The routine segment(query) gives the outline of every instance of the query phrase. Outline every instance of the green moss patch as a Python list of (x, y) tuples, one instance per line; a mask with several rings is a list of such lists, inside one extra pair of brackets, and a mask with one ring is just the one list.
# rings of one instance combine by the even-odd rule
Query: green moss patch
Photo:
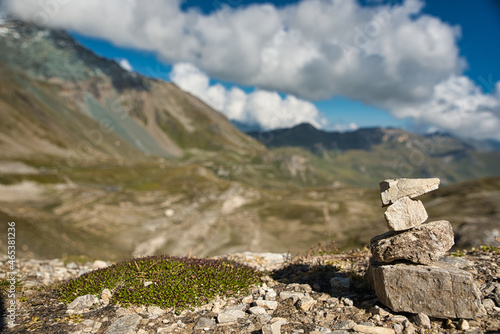
[(62, 301), (69, 303), (79, 296), (90, 294), (100, 295), (103, 289), (108, 288), (113, 294), (111, 301), (113, 303), (141, 305), (154, 305), (164, 308), (170, 307), (180, 310), (205, 304), (217, 296), (228, 297), (246, 292), (251, 286), (260, 282), (261, 273), (247, 266), (231, 261), (223, 260), (192, 258), (182, 258), (166, 256), (153, 256), (121, 262), (109, 267), (90, 272), (70, 281), (61, 287), (60, 292)]

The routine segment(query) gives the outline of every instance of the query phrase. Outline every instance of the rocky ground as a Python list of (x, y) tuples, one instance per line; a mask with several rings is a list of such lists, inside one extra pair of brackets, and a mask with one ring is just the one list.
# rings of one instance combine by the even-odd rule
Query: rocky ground
[[(477, 319), (434, 319), (422, 314), (396, 314), (379, 303), (375, 295), (364, 283), (363, 276), (369, 261), (368, 250), (326, 255), (319, 252), (305, 256), (291, 258), (286, 254), (260, 253), (242, 253), (227, 256), (233, 259), (269, 272), (262, 285), (253, 288), (250, 293), (236, 298), (218, 299), (198, 308), (177, 313), (172, 309), (161, 309), (156, 307), (108, 305), (105, 293), (97, 298), (89, 296), (69, 305), (58, 302), (57, 284), (88, 271), (108, 264), (101, 261), (82, 265), (54, 260), (29, 260), (17, 262), (18, 277), (22, 278), (17, 297), (15, 326), (3, 328), (6, 333), (130, 333), (327, 333), (500, 333), (500, 252), (497, 247), (456, 254), (447, 258), (449, 262), (473, 274), (481, 291), (485, 315)], [(3, 312), (5, 317), (10, 300), (3, 295)], [(3, 272), (8, 272), (7, 263), (2, 261)], [(9, 318), (3, 317), (3, 324), (7, 325)]]

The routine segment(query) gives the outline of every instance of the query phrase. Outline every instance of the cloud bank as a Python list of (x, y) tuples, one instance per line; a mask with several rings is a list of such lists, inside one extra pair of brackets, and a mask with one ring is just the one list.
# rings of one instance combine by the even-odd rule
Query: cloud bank
[(290, 127), (307, 121), (320, 129), (326, 122), (313, 104), (290, 95), (283, 98), (276, 92), (257, 90), (248, 94), (235, 86), (229, 90), (220, 84), (210, 85), (210, 80), (208, 76), (190, 63), (178, 63), (173, 68), (170, 74), (170, 79), (180, 87), (198, 97), (215, 109), (224, 113), (229, 119), (267, 130), (269, 129)]
[[(178, 71), (188, 62), (210, 77), (259, 88), (255, 93), (247, 94), (236, 88), (225, 92), (222, 86), (207, 86), (199, 92), (213, 105), (221, 106), (227, 115), (259, 121), (263, 116), (258, 113), (279, 112), (280, 107), (287, 107), (306, 102), (298, 99), (327, 99), (338, 95), (389, 111), (396, 117), (413, 117), (416, 121), (436, 126), (463, 136), (500, 139), (500, 95), (498, 87), (493, 94), (484, 94), (478, 86), (462, 74), (466, 66), (465, 60), (460, 58), (456, 41), (460, 36), (460, 29), (449, 25), (434, 17), (420, 14), (424, 3), (417, 0), (406, 0), (402, 5), (386, 5), (364, 7), (354, 0), (305, 0), (299, 3), (278, 8), (268, 4), (258, 4), (235, 8), (227, 6), (207, 15), (195, 10), (181, 11), (179, 0), (122, 1), (76, 0), (11, 0), (4, 3), (9, 11), (23, 18), (53, 27), (71, 29), (86, 35), (107, 39), (118, 45), (154, 51), (165, 62), (182, 64)], [(275, 103), (278, 110), (259, 111), (269, 103)], [(273, 121), (266, 121), (269, 127), (282, 123), (279, 116)], [(280, 101), (279, 95), (265, 91), (278, 91), (289, 95)], [(312, 116), (314, 111), (304, 107)]]

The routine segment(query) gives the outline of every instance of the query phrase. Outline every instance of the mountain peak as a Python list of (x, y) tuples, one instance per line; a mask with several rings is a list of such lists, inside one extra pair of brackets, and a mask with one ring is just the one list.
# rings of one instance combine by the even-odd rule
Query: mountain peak
[[(64, 30), (51, 29), (42, 27), (14, 19), (9, 19), (0, 24), (0, 45), (3, 51), (0, 55), (0, 62), (4, 63), (37, 79), (45, 79), (56, 78), (74, 82), (79, 82), (95, 78), (110, 78), (114, 88), (120, 91), (129, 88), (146, 90), (149, 86), (147, 79), (137, 73), (126, 71), (116, 61), (100, 57), (81, 45)], [(17, 52), (20, 46), (21, 42), (22, 52)]]
[[(0, 71), (4, 72), (0, 80), (0, 88), (4, 87), (4, 95), (0, 94), (0, 103), (5, 100), (8, 108), (0, 109), (0, 116), (13, 131), (12, 138), (17, 137), (30, 127), (33, 144), (27, 143), (22, 151), (34, 153), (50, 152), (57, 155), (75, 154), (93, 159), (99, 154), (112, 157), (142, 159), (152, 156), (169, 158), (182, 156), (190, 150), (217, 151), (223, 148), (243, 155), (266, 151), (262, 145), (234, 128), (227, 118), (198, 99), (170, 83), (146, 77), (123, 69), (116, 61), (100, 57), (78, 43), (66, 31), (44, 28), (17, 20), (8, 19), (0, 23)], [(21, 149), (5, 143), (5, 150), (19, 153)], [(13, 101), (8, 97), (14, 91), (24, 98)], [(39, 143), (45, 143), (43, 149)]]

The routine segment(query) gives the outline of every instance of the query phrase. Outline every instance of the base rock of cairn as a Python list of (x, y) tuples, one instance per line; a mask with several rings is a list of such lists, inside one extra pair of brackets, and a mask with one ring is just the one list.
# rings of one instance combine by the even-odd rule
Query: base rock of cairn
[(451, 224), (446, 220), (426, 223), (427, 213), (421, 202), (412, 199), (438, 188), (440, 179), (398, 179), (384, 180), (380, 184), (382, 206), (388, 206), (385, 215), (389, 231), (371, 239), (370, 246), (373, 257), (366, 273), (366, 280), (374, 289), (380, 302), (395, 312), (424, 313), (429, 316), (439, 318), (457, 318), (472, 319), (482, 315), (480, 293), (470, 273), (456, 268), (439, 260), (454, 244), (454, 237)]
[(421, 313), (438, 318), (452, 318), (473, 319), (480, 315), (481, 306), (480, 297), (480, 292), (475, 283), (471, 274), (442, 261), (438, 261), (431, 266), (415, 265), (401, 263), (385, 265), (377, 264), (371, 264), (367, 272), (377, 296), (381, 303), (385, 305), (395, 312)]

